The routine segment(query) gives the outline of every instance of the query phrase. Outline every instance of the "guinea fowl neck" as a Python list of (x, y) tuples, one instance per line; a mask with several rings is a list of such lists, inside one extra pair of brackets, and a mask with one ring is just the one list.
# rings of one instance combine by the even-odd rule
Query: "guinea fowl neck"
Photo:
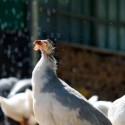
[(52, 56), (54, 55), (48, 55), (42, 54), (42, 57), (41, 58), (35, 67), (32, 74), (32, 79), (33, 91), (33, 95), (36, 96), (41, 92), (41, 90), (47, 82), (51, 79), (52, 79), (52, 77), (56, 75), (56, 61), (54, 57)]
[(47, 67), (55, 71), (56, 73), (57, 66), (57, 62), (53, 55), (54, 54), (50, 54), (48, 55), (44, 53), (42, 53), (42, 55), (41, 59), (43, 62), (44, 63), (45, 61), (46, 66), (44, 67)]

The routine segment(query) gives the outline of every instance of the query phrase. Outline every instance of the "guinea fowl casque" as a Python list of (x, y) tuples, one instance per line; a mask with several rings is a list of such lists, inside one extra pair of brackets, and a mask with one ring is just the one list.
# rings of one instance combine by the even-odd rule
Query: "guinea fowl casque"
[(67, 84), (56, 76), (56, 61), (54, 57), (53, 56), (53, 52), (54, 48), (52, 42), (49, 40), (37, 40), (33, 42), (35, 45), (34, 50), (40, 50), (42, 54), (41, 58), (35, 67), (32, 73), (32, 77), (33, 95), (33, 105), (35, 117), (37, 121), (40, 125), (111, 125), (111, 122), (100, 112), (96, 109), (89, 103), (88, 103), (87, 99), (78, 92), (72, 88)]

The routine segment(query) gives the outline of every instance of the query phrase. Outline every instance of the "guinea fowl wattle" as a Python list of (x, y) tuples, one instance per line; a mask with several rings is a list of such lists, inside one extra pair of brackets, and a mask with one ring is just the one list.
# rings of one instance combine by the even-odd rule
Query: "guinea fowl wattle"
[(56, 61), (54, 57), (53, 56), (53, 50), (54, 48), (52, 42), (49, 40), (37, 40), (33, 43), (35, 44), (34, 50), (40, 50), (42, 54), (41, 58), (35, 67), (32, 73), (32, 77), (33, 95), (33, 102), (34, 112), (37, 122), (41, 125), (111, 125), (111, 123), (102, 113), (97, 110), (90, 104), (88, 102), (84, 96), (83, 96), (78, 92), (63, 81), (57, 77), (56, 70)]

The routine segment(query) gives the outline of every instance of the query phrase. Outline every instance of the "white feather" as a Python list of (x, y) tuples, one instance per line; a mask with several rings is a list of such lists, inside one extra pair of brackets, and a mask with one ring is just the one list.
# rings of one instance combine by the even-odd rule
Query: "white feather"
[(108, 115), (108, 111), (112, 104), (112, 102), (108, 101), (98, 101), (94, 103), (93, 106), (103, 113), (107, 118)]
[(109, 109), (108, 113), (108, 117), (111, 121), (113, 125), (125, 125), (125, 95), (120, 98), (114, 101), (112, 105)]
[(96, 95), (91, 96), (88, 100), (88, 102), (92, 104), (92, 105), (98, 101), (98, 96)]
[(26, 92), (24, 93), (20, 93), (15, 95), (10, 98), (5, 98), (0, 96), (0, 101), (2, 110), (6, 116), (7, 116), (18, 122), (22, 121), (24, 117), (25, 118), (30, 120), (29, 121), (34, 121), (33, 124), (34, 122), (34, 125), (36, 124), (36, 121), (32, 120), (32, 119), (34, 116), (33, 109), (32, 98), (32, 94), (30, 90), (26, 90)]

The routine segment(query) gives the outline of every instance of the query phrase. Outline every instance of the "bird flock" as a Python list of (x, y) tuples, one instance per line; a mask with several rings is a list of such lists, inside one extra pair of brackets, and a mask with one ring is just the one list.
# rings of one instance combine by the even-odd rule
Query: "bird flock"
[(94, 95), (88, 99), (87, 99), (77, 91), (71, 87), (57, 76), (56, 71), (57, 67), (56, 60), (53, 55), (54, 55), (54, 49), (53, 42), (47, 39), (48, 40), (38, 40), (34, 41), (34, 50), (37, 51), (39, 50), (41, 53), (41, 58), (33, 69), (31, 78), (23, 79), (19, 79), (15, 77), (3, 78), (0, 79), (0, 125), (57, 125), (125, 125), (125, 98), (124, 94), (121, 98), (119, 98), (112, 102), (110, 101), (99, 100), (98, 95)]

